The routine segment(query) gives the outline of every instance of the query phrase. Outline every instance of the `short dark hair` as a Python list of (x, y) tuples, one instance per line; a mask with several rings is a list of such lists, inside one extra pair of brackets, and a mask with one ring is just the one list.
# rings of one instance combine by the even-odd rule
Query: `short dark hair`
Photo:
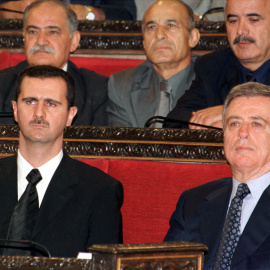
[(227, 96), (224, 102), (223, 115), (223, 123), (225, 120), (225, 115), (229, 105), (232, 101), (234, 99), (238, 97), (250, 97), (261, 96), (270, 98), (270, 86), (255, 82), (246, 82), (248, 83), (241, 84), (234, 87), (231, 90)]
[(65, 11), (67, 18), (67, 24), (69, 31), (70, 37), (72, 37), (74, 32), (78, 29), (78, 22), (76, 14), (70, 7), (68, 4), (62, 1), (56, 0), (39, 0), (32, 2), (25, 10), (23, 18), (23, 30), (25, 30), (26, 22), (29, 13), (31, 9), (32, 9), (39, 6), (40, 5), (47, 2), (51, 2), (56, 4), (62, 7)]
[(66, 96), (68, 103), (68, 109), (74, 105), (74, 101), (75, 91), (74, 81), (70, 74), (69, 74), (61, 69), (52, 66), (46, 65), (40, 65), (36, 66), (30, 66), (26, 68), (19, 74), (16, 85), (16, 102), (18, 99), (19, 95), (21, 92), (21, 86), (22, 82), (25, 77), (35, 78), (39, 78), (43, 79), (48, 78), (61, 78), (65, 81), (67, 85), (67, 89)]

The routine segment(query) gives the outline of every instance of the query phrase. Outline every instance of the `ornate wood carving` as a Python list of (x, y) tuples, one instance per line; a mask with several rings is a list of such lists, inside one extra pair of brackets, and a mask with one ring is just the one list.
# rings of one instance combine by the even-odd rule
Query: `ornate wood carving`
[(14, 269), (27, 270), (35, 269), (52, 270), (59, 270), (63, 269), (68, 270), (92, 270), (92, 260), (84, 260), (72, 258), (53, 258), (35, 257), (31, 257), (9, 256), (0, 256), (0, 270), (9, 269)]
[[(80, 44), (76, 53), (114, 53), (137, 54), (144, 54), (142, 45), (141, 22), (139, 21), (79, 21), (79, 29), (82, 35)], [(193, 49), (195, 52), (202, 53), (222, 49), (228, 47), (228, 42), (226, 37), (225, 26), (224, 22), (206, 22), (202, 22), (196, 23), (196, 27), (200, 30), (201, 35), (201, 39), (198, 45)], [(0, 49), (10, 50), (23, 52), (22, 20), (6, 19), (0, 19)]]
[(93, 245), (89, 250), (93, 255), (93, 268), (100, 270), (108, 270), (112, 269), (123, 270), (131, 270), (136, 269), (140, 270), (155, 269), (165, 270), (166, 269), (179, 269), (188, 270), (202, 269), (203, 263), (203, 252), (207, 251), (207, 247), (205, 245), (185, 242), (168, 242), (166, 243), (140, 244), (120, 245)]
[[(66, 129), (64, 137), (64, 148), (72, 157), (89, 158), (120, 158), (137, 159), (160, 160), (170, 160), (190, 162), (209, 162), (222, 163), (226, 162), (224, 157), (223, 146), (223, 135), (222, 131), (170, 129), (133, 128), (99, 127), (93, 127), (73, 126)], [(18, 145), (18, 126), (14, 125), (0, 125), (0, 155), (4, 156), (16, 153)]]
[(33, 257), (5, 256), (0, 256), (0, 269), (5, 270), (9, 269), (18, 270), (29, 270), (33, 269), (52, 270), (59, 270), (63, 269), (68, 270), (132, 270), (136, 269), (141, 270), (163, 270), (167, 269), (176, 270), (202, 270), (203, 264), (203, 254), (207, 249), (206, 245), (201, 244), (182, 242), (169, 242), (165, 243), (141, 244), (93, 245), (89, 250), (92, 254), (92, 260), (86, 260), (71, 258), (55, 258)]

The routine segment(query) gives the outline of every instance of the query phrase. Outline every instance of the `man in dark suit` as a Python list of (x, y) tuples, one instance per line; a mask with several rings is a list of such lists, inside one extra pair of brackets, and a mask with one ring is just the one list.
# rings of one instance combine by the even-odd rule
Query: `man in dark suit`
[[(270, 19), (269, 15), (270, 9), (270, 2), (266, 0), (260, 0), (256, 1), (250, 0), (245, 1), (239, 0), (227, 0), (226, 9), (226, 26), (228, 39), (230, 48), (207, 55), (202, 56), (195, 64), (195, 70), (196, 76), (191, 86), (179, 100), (176, 106), (168, 116), (172, 118), (213, 126), (222, 127), (222, 105), (231, 88), (235, 85), (249, 81), (256, 81), (268, 85), (270, 84), (270, 42), (269, 38), (270, 34)], [(166, 123), (165, 127), (181, 127), (181, 125)], [(190, 128), (200, 128), (191, 125)]]
[[(24, 17), (24, 47), (27, 61), (23, 61), (16, 66), (0, 71), (0, 79), (1, 83), (0, 90), (0, 111), (8, 112), (12, 112), (11, 100), (15, 99), (15, 87), (18, 74), (27, 66), (48, 64), (65, 70), (70, 73), (75, 82), (76, 95), (75, 96), (75, 104), (78, 108), (78, 112), (72, 124), (81, 125), (107, 125), (106, 109), (107, 101), (107, 78), (92, 71), (82, 68), (78, 68), (69, 60), (69, 55), (77, 49), (80, 39), (80, 33), (77, 31), (78, 23), (75, 13), (70, 9), (68, 5), (60, 1), (50, 0), (41, 0), (33, 3), (27, 8)], [(1, 118), (0, 123), (6, 123), (10, 124), (14, 123), (13, 116), (9, 118)]]
[(270, 269), (270, 217), (269, 213), (270, 191), (270, 87), (256, 82), (250, 82), (234, 87), (228, 95), (225, 101), (223, 115), (224, 137), (224, 150), (226, 158), (231, 167), (233, 178), (226, 178), (211, 182), (184, 192), (180, 197), (175, 211), (170, 219), (170, 228), (164, 241), (181, 241), (200, 242), (206, 244), (209, 250), (205, 256), (205, 269)]
[[(85, 252), (90, 245), (97, 243), (117, 243), (122, 242), (122, 225), (120, 208), (123, 202), (123, 191), (121, 183), (99, 170), (83, 163), (72, 159), (62, 150), (64, 128), (70, 125), (78, 109), (74, 105), (74, 83), (69, 74), (60, 69), (50, 66), (44, 65), (29, 67), (22, 72), (18, 79), (16, 101), (12, 102), (14, 113), (14, 117), (20, 127), (18, 155), (6, 158), (0, 160), (0, 238), (15, 240), (31, 240), (46, 247), (50, 252), (52, 256), (65, 257), (75, 257), (79, 251)], [(36, 186), (39, 210), (30, 232), (24, 224), (30, 219), (20, 221), (19, 228), (21, 229), (19, 234), (14, 228), (16, 212), (22, 202), (28, 187), (27, 176), (34, 167), (41, 173), (41, 179)], [(18, 244), (12, 245), (14, 249), (5, 248), (4, 255), (29, 255), (28, 250), (22, 251)], [(44, 251), (37, 245), (34, 250), (32, 245), (30, 255), (44, 255)], [(19, 216), (24, 216), (21, 212)]]
[[(200, 36), (198, 31), (195, 27), (194, 17), (191, 8), (179, 0), (168, 0), (164, 1), (157, 1), (149, 7), (144, 16), (143, 23), (143, 43), (146, 55), (148, 60), (135, 68), (126, 70), (112, 75), (109, 80), (108, 92), (109, 98), (108, 109), (109, 125), (116, 126), (122, 126), (143, 127), (147, 120), (154, 115), (165, 116), (174, 107), (178, 98), (182, 96), (186, 88), (189, 87), (194, 76), (193, 63), (194, 59), (191, 58), (191, 49), (197, 45)], [(162, 127), (162, 123), (154, 123), (153, 127)], [(168, 87), (166, 90), (161, 89), (165, 82)], [(168, 103), (164, 98), (164, 91), (168, 99)]]

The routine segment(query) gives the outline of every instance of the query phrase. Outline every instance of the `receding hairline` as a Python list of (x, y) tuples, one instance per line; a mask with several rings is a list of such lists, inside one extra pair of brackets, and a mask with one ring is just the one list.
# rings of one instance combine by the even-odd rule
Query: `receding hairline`
[(181, 2), (177, 0), (157, 0), (159, 1), (155, 1), (151, 6), (150, 4), (149, 8), (145, 11), (142, 22), (143, 24), (148, 23), (145, 20), (146, 15), (149, 13), (152, 8), (160, 4), (157, 3), (162, 2), (160, 3), (165, 2), (173, 2), (180, 5), (185, 8), (185, 11), (188, 18), (189, 13), (188, 15), (188, 10), (184, 3)]

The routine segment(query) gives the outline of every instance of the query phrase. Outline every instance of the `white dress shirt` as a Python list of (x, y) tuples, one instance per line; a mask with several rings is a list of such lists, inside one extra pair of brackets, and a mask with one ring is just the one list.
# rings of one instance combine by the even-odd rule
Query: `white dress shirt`
[[(41, 166), (37, 168), (42, 176), (42, 180), (36, 185), (39, 201), (39, 206), (40, 206), (43, 199), (48, 186), (52, 178), (52, 177), (60, 163), (62, 159), (63, 155), (63, 151), (61, 150), (58, 155), (57, 155), (49, 161)], [(17, 166), (18, 170), (17, 169), (18, 193), (18, 201), (24, 192), (28, 184), (28, 179), (27, 181), (26, 177), (32, 169), (34, 169), (22, 156), (18, 150)]]
[[(270, 172), (269, 172), (261, 176), (260, 177), (247, 182), (246, 184), (248, 185), (250, 192), (244, 199), (243, 201), (241, 217), (241, 223), (240, 232), (242, 233), (252, 213), (265, 189), (269, 186), (270, 182)], [(230, 201), (230, 203), (233, 198), (234, 197), (237, 190), (238, 186), (241, 182), (237, 181), (234, 177), (233, 179), (233, 187)]]

